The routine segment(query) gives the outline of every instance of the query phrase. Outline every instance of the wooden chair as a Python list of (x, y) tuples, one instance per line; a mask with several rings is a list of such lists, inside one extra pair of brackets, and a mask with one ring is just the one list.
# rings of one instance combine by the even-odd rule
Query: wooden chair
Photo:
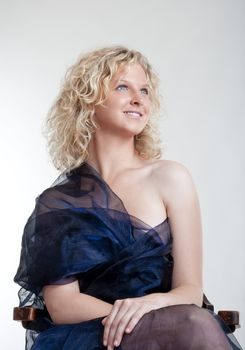
[[(48, 314), (47, 310), (42, 310), (31, 307), (27, 306), (29, 307), (14, 307), (13, 312), (13, 319), (16, 321), (21, 321), (24, 328), (29, 328), (31, 322), (36, 320), (39, 317), (43, 316), (47, 316)], [(218, 314), (227, 326), (230, 328), (231, 332), (233, 332), (238, 328), (240, 327), (239, 322), (239, 312), (237, 311), (229, 310), (221, 310), (223, 311), (218, 311)], [(212, 305), (204, 294), (203, 297), (203, 303), (202, 307), (209, 310), (214, 311), (214, 306)]]

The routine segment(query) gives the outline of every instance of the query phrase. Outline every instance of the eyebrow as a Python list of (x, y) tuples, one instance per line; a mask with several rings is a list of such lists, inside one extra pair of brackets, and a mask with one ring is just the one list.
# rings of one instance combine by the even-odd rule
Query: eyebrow
[[(131, 83), (130, 81), (123, 79), (119, 79), (119, 80), (118, 79), (116, 83), (121, 82), (119, 81), (124, 82)], [(149, 87), (149, 84), (145, 83), (147, 84), (142, 84), (142, 86), (147, 87)]]

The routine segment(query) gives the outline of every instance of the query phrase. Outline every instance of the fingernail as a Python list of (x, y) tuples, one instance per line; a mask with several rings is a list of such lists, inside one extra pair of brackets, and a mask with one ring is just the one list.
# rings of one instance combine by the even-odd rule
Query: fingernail
[(119, 343), (116, 339), (114, 342), (115, 347), (116, 346), (120, 345), (119, 344)]

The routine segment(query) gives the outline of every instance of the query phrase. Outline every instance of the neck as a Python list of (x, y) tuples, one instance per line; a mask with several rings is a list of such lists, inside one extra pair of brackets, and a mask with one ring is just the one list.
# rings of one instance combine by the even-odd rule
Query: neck
[(140, 162), (140, 158), (137, 154), (135, 150), (134, 143), (134, 137), (120, 138), (116, 135), (111, 134), (106, 136), (99, 133), (95, 133), (92, 138), (89, 144), (88, 151), (89, 152), (88, 163), (95, 167), (99, 172), (104, 179), (113, 179), (124, 170), (128, 168), (137, 166)]

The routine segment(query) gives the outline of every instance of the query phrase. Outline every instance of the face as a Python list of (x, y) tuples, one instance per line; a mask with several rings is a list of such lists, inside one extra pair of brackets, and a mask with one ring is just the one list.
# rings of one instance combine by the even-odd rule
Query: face
[(134, 63), (132, 64), (121, 67), (115, 75), (110, 84), (108, 95), (103, 105), (95, 106), (95, 120), (99, 125), (101, 130), (106, 130), (115, 134), (117, 132), (126, 133), (130, 135), (137, 135), (143, 130), (149, 118), (151, 102), (149, 96), (149, 89), (147, 83), (147, 78), (143, 68), (138, 64)]

